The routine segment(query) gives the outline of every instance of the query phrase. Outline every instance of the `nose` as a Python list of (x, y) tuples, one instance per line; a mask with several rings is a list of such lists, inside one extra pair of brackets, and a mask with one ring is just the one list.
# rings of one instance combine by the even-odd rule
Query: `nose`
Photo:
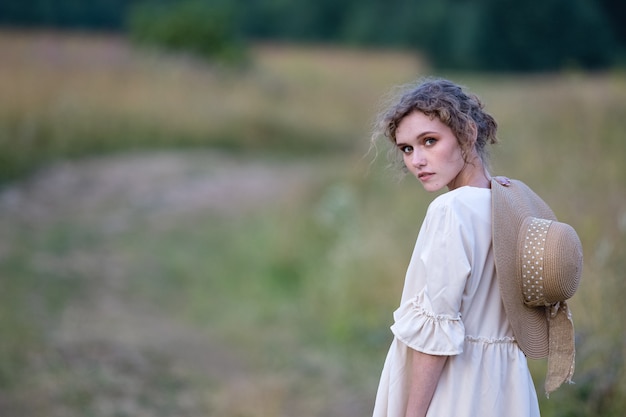
[(416, 168), (421, 168), (425, 166), (426, 165), (426, 161), (424, 156), (423, 153), (418, 150), (414, 150), (411, 156), (411, 164)]

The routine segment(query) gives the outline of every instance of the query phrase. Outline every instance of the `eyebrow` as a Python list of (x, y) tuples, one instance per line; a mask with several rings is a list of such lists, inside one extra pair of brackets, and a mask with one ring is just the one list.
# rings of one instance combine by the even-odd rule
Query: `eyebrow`
[[(418, 140), (424, 137), (425, 136), (433, 135), (437, 135), (438, 133), (434, 131), (425, 131), (416, 136), (415, 139)], [(400, 147), (401, 146), (408, 146), (408, 144), (404, 143), (398, 143), (396, 139), (396, 146)]]
[(433, 131), (425, 131), (427, 132), (423, 132), (417, 136), (416, 135), (416, 139), (419, 139), (425, 136), (431, 135), (435, 134), (434, 135), (438, 134), (437, 132)]

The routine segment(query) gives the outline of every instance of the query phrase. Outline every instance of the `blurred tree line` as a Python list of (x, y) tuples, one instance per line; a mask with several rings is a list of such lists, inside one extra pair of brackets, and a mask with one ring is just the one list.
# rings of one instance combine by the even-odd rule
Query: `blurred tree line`
[(0, 5), (0, 24), (24, 27), (46, 27), (128, 31), (134, 39), (176, 49), (186, 49), (212, 58), (232, 60), (241, 55), (243, 40), (284, 40), (302, 42), (323, 42), (362, 46), (395, 47), (419, 50), (438, 68), (473, 70), (517, 71), (557, 70), (566, 68), (601, 69), (626, 62), (626, 2), (621, 0), (293, 0), (1, 0)]

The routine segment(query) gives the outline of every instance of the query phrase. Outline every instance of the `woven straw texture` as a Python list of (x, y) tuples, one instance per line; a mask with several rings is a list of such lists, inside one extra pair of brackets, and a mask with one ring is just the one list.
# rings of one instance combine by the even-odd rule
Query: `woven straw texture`
[(529, 358), (536, 359), (547, 358), (549, 351), (549, 332), (545, 309), (528, 307), (524, 302), (521, 280), (519, 276), (519, 237), (524, 220), (529, 217), (533, 217), (556, 221), (555, 215), (545, 202), (521, 181), (510, 180), (510, 185), (504, 187), (495, 178), (492, 182), (492, 218), (494, 254), (496, 262), (496, 268), (501, 294), (506, 312), (518, 344), (522, 350)]

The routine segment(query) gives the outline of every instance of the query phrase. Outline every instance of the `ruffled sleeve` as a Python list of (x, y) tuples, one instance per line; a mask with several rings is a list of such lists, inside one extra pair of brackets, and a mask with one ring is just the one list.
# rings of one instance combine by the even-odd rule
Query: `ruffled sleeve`
[(397, 339), (412, 348), (424, 353), (436, 355), (455, 355), (462, 352), (465, 335), (465, 330), (460, 311), (466, 284), (471, 271), (472, 245), (471, 228), (464, 227), (463, 212), (455, 206), (436, 200), (430, 206), (419, 234), (407, 272), (401, 305), (394, 313), (395, 322), (391, 329)]
[(425, 292), (414, 298), (404, 303), (394, 312), (395, 322), (391, 329), (397, 339), (410, 347), (421, 352), (434, 355), (454, 355), (462, 353), (465, 332), (464, 325), (459, 315), (453, 316), (436, 314), (432, 310), (422, 307), (429, 304), (426, 300)]

